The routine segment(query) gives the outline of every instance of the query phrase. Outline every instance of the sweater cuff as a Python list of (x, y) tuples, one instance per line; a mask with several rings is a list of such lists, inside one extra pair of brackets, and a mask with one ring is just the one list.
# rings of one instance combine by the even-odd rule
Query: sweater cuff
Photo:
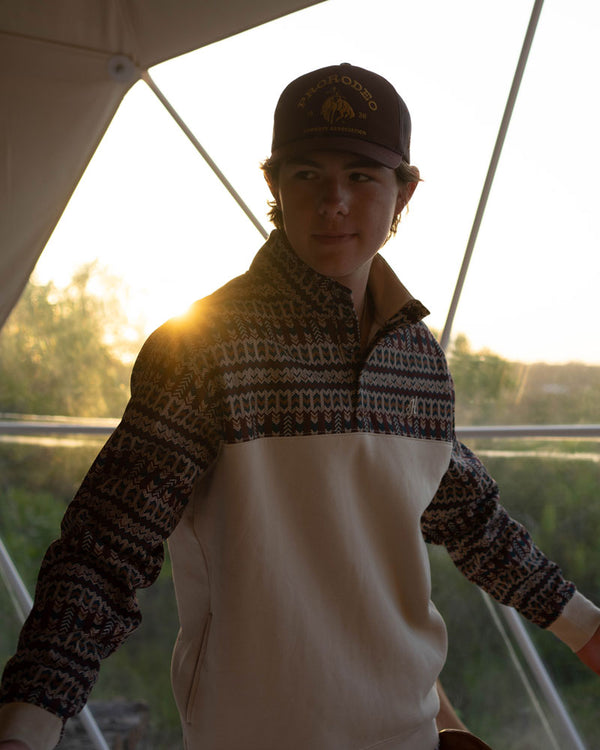
[(55, 715), (35, 705), (19, 702), (4, 704), (0, 709), (0, 740), (19, 740), (25, 743), (32, 750), (51, 750), (56, 747), (60, 739), (63, 724), (61, 719)]
[(561, 614), (547, 629), (552, 632), (575, 652), (579, 651), (592, 637), (600, 625), (600, 609), (591, 602), (579, 592), (575, 592), (574, 596), (566, 605)]

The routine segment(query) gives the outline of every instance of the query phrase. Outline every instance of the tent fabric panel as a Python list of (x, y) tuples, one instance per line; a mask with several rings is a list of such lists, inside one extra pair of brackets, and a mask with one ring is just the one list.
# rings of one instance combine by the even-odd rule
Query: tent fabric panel
[(255, 3), (244, 0), (178, 0), (176, 13), (162, 0), (126, 0), (135, 32), (140, 58), (132, 58), (145, 69), (171, 58), (242, 32), (288, 14), (322, 2), (322, 0), (261, 0)]
[[(158, 63), (324, 0), (135, 0), (54, 0), (45, 4), (37, 0), (0, 0), (0, 225), (0, 328), (12, 309), (81, 176), (125, 94), (142, 71)], [(135, 63), (131, 78), (120, 82), (110, 75), (109, 60), (115, 55), (124, 55)]]
[(17, 39), (0, 35), (0, 100), (5, 103), (0, 114), (0, 324), (4, 321), (19, 297), (40, 254), (62, 213), (74, 189), (130, 84), (112, 80), (108, 73), (108, 55), (32, 40)]
[(130, 48), (134, 33), (134, 29), (124, 22), (124, 11), (127, 16), (127, 5), (121, 0), (57, 0), (47, 3), (36, 0), (0, 0), (0, 30), (13, 35), (46, 41), (103, 52), (121, 52)]
[(141, 67), (146, 69), (158, 63), (323, 1), (319, 0), (211, 0), (105, 0), (54, 0), (50, 3), (41, 3), (37, 0), (0, 0), (0, 30), (11, 34), (50, 41), (71, 46), (129, 56)]

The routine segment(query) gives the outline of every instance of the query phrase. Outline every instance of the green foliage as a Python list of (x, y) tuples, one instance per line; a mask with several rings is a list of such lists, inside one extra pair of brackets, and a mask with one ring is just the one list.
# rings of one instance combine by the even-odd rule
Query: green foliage
[(600, 524), (600, 506), (597, 495), (600, 484), (600, 463), (596, 460), (578, 460), (574, 457), (567, 459), (558, 455), (554, 458), (547, 454), (542, 458), (531, 456), (520, 458), (484, 457), (488, 469), (496, 476), (500, 484), (504, 503), (514, 517), (524, 523), (540, 547), (548, 552), (551, 557), (564, 566), (567, 575), (573, 578), (584, 593), (596, 600), (600, 600), (600, 581), (594, 568), (590, 563), (592, 550), (597, 549)]
[(0, 335), (0, 412), (11, 413), (80, 416), (120, 416), (127, 400), (130, 365), (123, 361), (124, 350), (114, 345), (116, 331), (127, 328), (122, 312), (114, 294), (107, 292), (113, 281), (104, 278), (103, 293), (94, 294), (90, 287), (103, 278), (94, 265), (87, 265), (77, 271), (68, 287), (61, 291), (51, 283), (43, 285), (30, 281)]
[(465, 335), (458, 335), (454, 340), (448, 359), (456, 389), (456, 424), (465, 425), (502, 424), (579, 424), (600, 422), (600, 367), (577, 363), (570, 363), (563, 365), (551, 365), (543, 363), (527, 364), (510, 362), (487, 350), (473, 351)]
[[(102, 444), (101, 440), (88, 440), (78, 447), (70, 447), (0, 443), (0, 532), (4, 543), (29, 591), (33, 592), (40, 563), (48, 545), (60, 534), (60, 523), (66, 507)], [(169, 677), (171, 652), (178, 629), (177, 613), (171, 578), (170, 561), (168, 555), (158, 580), (150, 589), (141, 591), (138, 596), (143, 615), (143, 623), (122, 648), (105, 661), (92, 695), (95, 700), (123, 697), (132, 701), (143, 700), (149, 705), (151, 718), (150, 733), (154, 748), (181, 747), (178, 713), (172, 695)], [(15, 650), (20, 626), (6, 590), (0, 580), (0, 610), (5, 613), (0, 630), (0, 668)]]
[(504, 405), (504, 419), (508, 422), (516, 422), (525, 417), (530, 424), (567, 424), (596, 423), (600, 422), (600, 367), (577, 363), (570, 363), (562, 365), (551, 365), (543, 363), (530, 365), (519, 365), (519, 386), (516, 398)]
[(460, 334), (454, 341), (449, 362), (457, 394), (457, 407), (460, 411), (461, 422), (470, 425), (489, 423), (492, 416), (496, 411), (499, 403), (513, 395), (517, 389), (517, 366), (486, 350), (473, 352), (466, 337)]
[[(449, 652), (442, 678), (447, 691), (466, 723), (498, 750), (525, 750), (552, 747), (505, 644), (482, 601), (479, 591), (457, 572), (444, 549), (434, 548), (429, 551), (432, 563), (433, 597), (447, 623), (449, 634)], [(545, 441), (530, 441), (520, 446), (527, 449), (527, 455), (519, 457), (517, 452), (506, 455), (491, 449), (505, 444), (498, 440), (472, 446), (483, 459), (501, 488), (503, 502), (513, 516), (525, 524), (540, 547), (562, 567), (566, 576), (576, 581), (580, 590), (594, 601), (600, 601), (600, 585), (594, 563), (597, 558), (600, 511), (597, 494), (600, 478), (600, 464), (596, 458), (600, 444), (577, 443), (585, 452), (578, 455), (569, 441), (553, 442), (553, 458)], [(527, 629), (550, 673), (578, 729), (590, 747), (594, 747), (597, 728), (597, 707), (600, 701), (600, 683), (595, 675), (580, 663), (568, 649), (550, 634), (528, 624)], [(530, 677), (534, 692), (559, 740), (559, 747), (569, 747), (568, 742), (553, 723), (552, 715)], [(529, 672), (521, 657), (518, 669)], [(536, 444), (541, 455), (532, 455)]]

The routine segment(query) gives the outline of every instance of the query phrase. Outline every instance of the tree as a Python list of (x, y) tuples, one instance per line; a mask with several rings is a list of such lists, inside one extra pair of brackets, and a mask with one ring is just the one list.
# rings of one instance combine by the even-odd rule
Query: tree
[[(52, 282), (45, 284), (30, 282), (0, 335), (0, 411), (11, 413), (80, 416), (120, 416), (127, 399), (130, 364), (122, 357), (126, 352), (115, 344), (115, 330), (124, 326), (124, 315), (114, 293), (93, 294), (90, 290), (91, 282), (103, 277), (94, 264), (87, 264), (79, 269), (65, 289), (58, 289)], [(104, 273), (104, 289), (114, 289), (114, 280), (108, 280)]]
[(508, 361), (486, 349), (477, 352), (473, 351), (466, 336), (460, 333), (455, 339), (449, 358), (449, 362), (455, 385), (457, 401), (457, 417), (463, 424), (482, 424), (489, 423), (492, 416), (498, 412), (498, 408), (507, 397), (514, 398), (518, 389), (519, 380), (518, 378), (519, 368), (517, 364)]

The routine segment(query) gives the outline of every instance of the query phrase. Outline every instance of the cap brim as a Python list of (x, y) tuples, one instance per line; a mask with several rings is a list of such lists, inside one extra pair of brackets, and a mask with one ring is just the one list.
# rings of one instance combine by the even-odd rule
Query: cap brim
[(388, 168), (395, 169), (400, 166), (404, 160), (402, 155), (398, 153), (379, 145), (353, 138), (324, 136), (320, 137), (304, 138), (284, 145), (273, 150), (270, 160), (277, 161), (300, 156), (310, 151), (323, 150), (344, 151), (366, 157)]

